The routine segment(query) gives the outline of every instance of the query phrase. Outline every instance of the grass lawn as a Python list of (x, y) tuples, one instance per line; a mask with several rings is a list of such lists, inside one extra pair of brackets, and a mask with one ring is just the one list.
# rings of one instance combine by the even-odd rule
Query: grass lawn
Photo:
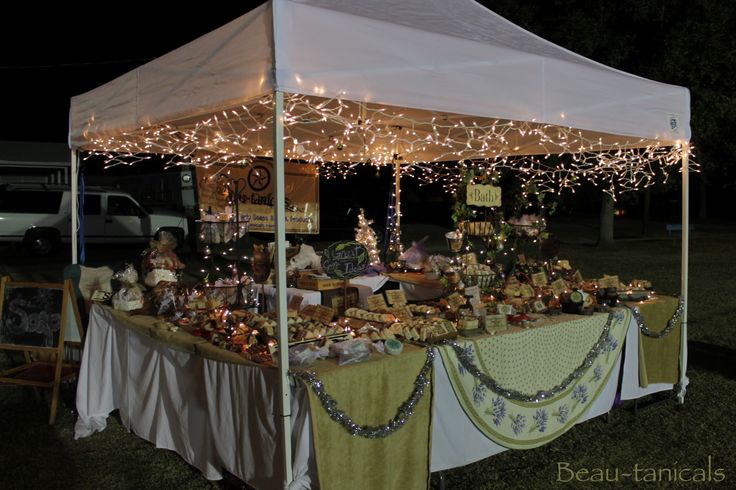
[[(732, 295), (736, 289), (736, 233), (725, 228), (701, 228), (692, 237), (690, 261), (689, 346), (690, 350), (689, 385), (684, 406), (669, 399), (645, 406), (643, 399), (635, 412), (634, 402), (626, 402), (609, 416), (582, 423), (548, 445), (533, 450), (509, 451), (473, 464), (432, 475), (432, 488), (463, 489), (507, 488), (633, 488), (633, 477), (621, 476), (639, 467), (641, 476), (656, 471), (655, 481), (638, 483), (644, 488), (736, 488), (736, 377), (736, 302)], [(73, 440), (74, 400), (73, 386), (64, 390), (56, 426), (47, 426), (48, 399), (39, 399), (31, 389), (0, 385), (0, 411), (5, 421), (0, 427), (0, 489), (50, 488), (97, 489), (225, 488), (233, 483), (209, 482), (173, 452), (158, 449), (124, 429), (114, 415), (108, 419), (108, 429), (83, 440)], [(612, 248), (600, 250), (580, 240), (563, 241), (559, 255), (580, 268), (586, 278), (616, 273), (624, 280), (639, 278), (651, 280), (659, 291), (679, 293), (679, 245), (663, 236), (648, 240), (621, 240)], [(612, 480), (619, 471), (619, 482), (558, 482), (558, 466), (589, 470), (588, 478), (598, 469), (609, 471), (604, 475)], [(710, 464), (711, 482), (677, 481), (707, 472)], [(723, 481), (713, 481), (716, 470), (721, 470)], [(569, 472), (559, 474), (565, 481)]]

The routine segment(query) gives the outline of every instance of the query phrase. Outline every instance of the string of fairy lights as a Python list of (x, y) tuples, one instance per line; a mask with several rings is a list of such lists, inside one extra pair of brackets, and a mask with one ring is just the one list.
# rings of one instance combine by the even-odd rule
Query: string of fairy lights
[[(589, 137), (577, 129), (529, 121), (507, 121), (450, 115), (346, 101), (339, 96), (331, 99), (316, 99), (297, 94), (286, 94), (284, 112), (284, 157), (290, 161), (316, 164), (322, 176), (328, 178), (347, 177), (356, 173), (358, 165), (386, 166), (401, 162), (401, 175), (418, 179), (421, 184), (440, 183), (448, 193), (454, 193), (468, 165), (493, 173), (504, 171), (515, 172), (540, 193), (573, 190), (587, 181), (613, 196), (623, 192), (643, 189), (679, 170), (685, 146), (653, 143), (640, 139), (611, 142)], [(170, 165), (190, 165), (207, 167), (216, 164), (247, 166), (260, 157), (272, 157), (273, 96), (268, 95), (248, 104), (225, 110), (201, 119), (158, 124), (113, 136), (91, 138), (86, 146), (90, 150), (85, 158), (101, 154), (107, 167), (123, 164), (128, 165), (151, 159), (153, 155), (164, 156)], [(699, 167), (690, 159), (691, 171)]]

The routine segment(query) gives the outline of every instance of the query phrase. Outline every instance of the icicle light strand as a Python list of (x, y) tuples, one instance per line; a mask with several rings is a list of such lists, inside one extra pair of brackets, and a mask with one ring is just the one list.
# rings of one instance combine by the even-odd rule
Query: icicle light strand
[[(612, 195), (653, 185), (657, 176), (667, 179), (670, 173), (678, 171), (685, 147), (680, 144), (666, 145), (638, 139), (604, 143), (601, 139), (586, 137), (581, 130), (535, 122), (493, 120), (427, 112), (408, 111), (347, 101), (340, 98), (313, 100), (304, 95), (287, 94), (285, 100), (284, 132), (285, 156), (290, 161), (318, 164), (321, 174), (327, 178), (346, 177), (356, 173), (356, 165), (386, 166), (398, 160), (402, 161), (402, 175), (414, 177), (424, 184), (442, 182), (447, 192), (453, 192), (460, 181), (464, 168), (471, 164), (491, 172), (508, 169), (535, 183), (539, 192), (559, 192), (563, 189), (574, 189), (587, 180)], [(207, 167), (213, 164), (248, 166), (258, 157), (272, 157), (272, 150), (261, 142), (270, 142), (273, 120), (273, 97), (266, 96), (254, 102), (225, 110), (200, 120), (190, 120), (141, 128), (118, 136), (90, 138), (85, 146), (92, 155), (103, 155), (106, 166), (137, 163), (150, 159), (152, 154), (163, 155), (171, 166), (182, 164)], [(690, 158), (690, 170), (698, 170), (698, 165)]]

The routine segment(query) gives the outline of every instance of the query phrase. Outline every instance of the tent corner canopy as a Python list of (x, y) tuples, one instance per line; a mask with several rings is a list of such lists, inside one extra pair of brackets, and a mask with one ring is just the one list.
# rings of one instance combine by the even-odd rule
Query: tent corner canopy
[[(390, 7), (386, 0), (375, 2), (318, 0), (284, 1), (275, 21), (285, 24), (276, 45), (281, 48), (276, 54), (278, 85), (282, 91), (323, 97), (341, 93), (346, 100), (513, 121), (529, 121), (613, 135), (672, 143), (690, 140), (689, 92), (686, 88), (664, 84), (619, 71), (582, 57), (537, 37), (470, 0), (455, 1), (451, 10), (436, 1), (412, 0)], [(442, 29), (441, 15), (449, 15), (449, 27), (464, 23), (455, 8), (471, 4), (477, 18), (450, 34)], [(347, 33), (350, 42), (335, 42)]]
[[(455, 0), (452, 10), (438, 0), (407, 0), (399, 3), (386, 0), (272, 0), (228, 24), (94, 90), (71, 99), (70, 144), (73, 148), (94, 149), (96, 140), (147, 127), (198, 118), (202, 120), (275, 91), (330, 98), (340, 96), (347, 100), (513, 121), (531, 121), (633, 139), (674, 143), (690, 140), (688, 89), (648, 80), (600, 65), (538, 38), (470, 0)], [(470, 20), (459, 17), (471, 13), (475, 16)]]
[(179, 119), (190, 119), (197, 116), (207, 117), (221, 110), (236, 106), (263, 95), (272, 93), (275, 88), (273, 72), (273, 27), (272, 11), (268, 2), (223, 26), (185, 45), (131, 71), (103, 85), (71, 99), (69, 143), (72, 148), (97, 149), (93, 141), (147, 127), (164, 124)]

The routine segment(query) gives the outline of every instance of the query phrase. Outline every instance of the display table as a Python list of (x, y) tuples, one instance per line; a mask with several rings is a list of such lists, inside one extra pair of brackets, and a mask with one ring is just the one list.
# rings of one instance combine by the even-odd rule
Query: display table
[[(280, 465), (276, 419), (277, 373), (275, 369), (254, 365), (234, 354), (225, 352), (200, 339), (159, 329), (151, 317), (132, 317), (96, 305), (92, 308), (79, 379), (77, 397), (78, 420), (75, 427), (75, 437), (85, 437), (105, 428), (107, 415), (118, 409), (124, 426), (159, 447), (174, 450), (209, 479), (220, 479), (224, 469), (256, 488), (278, 488), (282, 486), (278, 472)], [(453, 388), (443, 356), (435, 355), (431, 431), (430, 471), (437, 471), (464, 465), (507, 449), (484, 435), (468, 417)], [(638, 357), (639, 340), (637, 325), (629, 314), (623, 334), (626, 339), (623, 346), (625, 362), (617, 354), (598, 394), (575, 422), (581, 422), (609, 411), (613, 405), (620, 375), (622, 379), (622, 398), (636, 398), (663, 389), (672, 389), (672, 384), (639, 388)], [(316, 487), (317, 476), (311, 416), (327, 417), (323, 409), (308, 402), (308, 387), (300, 383), (292, 389), (292, 432), (294, 488)], [(383, 401), (381, 383), (361, 385), (358, 379), (341, 388), (335, 384), (351, 365), (333, 369), (318, 368), (337, 402), (350, 410), (356, 410), (346, 398), (352, 390), (365, 389), (373, 400)], [(360, 410), (349, 414), (360, 423), (381, 424), (381, 420), (360, 421)], [(339, 478), (340, 459), (331, 463), (339, 470), (330, 474)], [(389, 445), (393, 435), (383, 440)]]
[[(105, 428), (108, 415), (118, 409), (123, 426), (160, 448), (174, 450), (211, 480), (221, 479), (223, 468), (257, 489), (283, 488), (279, 473), (282, 459), (278, 447), (277, 416), (277, 370), (247, 363), (238, 364), (207, 358), (207, 350), (196, 351), (199, 339), (174, 344), (151, 335), (166, 332), (156, 328), (151, 318), (130, 316), (96, 305), (91, 310), (78, 382), (76, 403), (79, 416), (75, 426), (75, 438), (85, 437)], [(310, 488), (314, 477), (311, 462), (310, 422), (303, 391), (292, 397), (292, 408), (294, 488)]]

